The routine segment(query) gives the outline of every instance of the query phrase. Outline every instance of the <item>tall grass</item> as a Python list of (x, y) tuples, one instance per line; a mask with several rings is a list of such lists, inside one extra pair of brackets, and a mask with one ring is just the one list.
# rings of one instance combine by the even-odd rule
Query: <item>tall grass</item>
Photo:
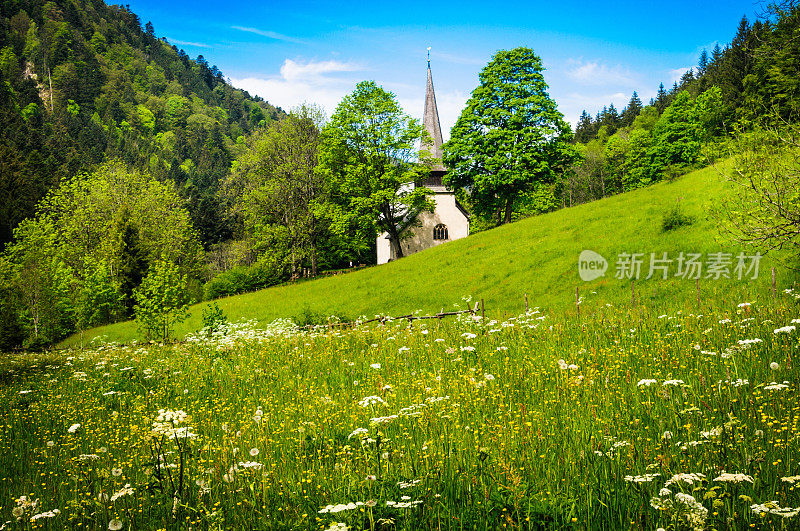
[[(780, 299), (746, 304), (719, 297), (702, 309), (626, 309), (600, 304), (591, 317), (531, 310), (528, 314), (485, 322), (466, 318), (448, 323), (397, 323), (323, 333), (300, 333), (285, 321), (258, 331), (240, 323), (174, 346), (99, 346), (60, 357), (29, 355), (6, 359), (0, 389), (0, 517), (10, 528), (143, 529), (337, 529), (447, 529), (548, 528), (601, 529), (798, 528), (800, 493), (796, 487), (800, 468), (797, 342), (797, 328), (800, 309), (792, 296), (782, 293)], [(31, 521), (33, 515), (55, 509), (61, 512)]]

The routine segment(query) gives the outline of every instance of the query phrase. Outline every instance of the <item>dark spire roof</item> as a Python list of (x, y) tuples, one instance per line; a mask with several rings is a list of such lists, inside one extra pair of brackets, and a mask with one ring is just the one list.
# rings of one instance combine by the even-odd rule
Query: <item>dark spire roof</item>
[(427, 81), (426, 94), (423, 121), (423, 126), (430, 136), (432, 142), (424, 142), (421, 148), (426, 151), (437, 160), (433, 168), (434, 171), (446, 171), (441, 162), (443, 141), (435, 95), (430, 64), (430, 60), (428, 55)]

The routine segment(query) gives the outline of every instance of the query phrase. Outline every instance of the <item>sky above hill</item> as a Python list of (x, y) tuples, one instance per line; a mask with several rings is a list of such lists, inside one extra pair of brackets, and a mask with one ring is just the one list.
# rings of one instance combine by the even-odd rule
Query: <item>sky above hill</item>
[(574, 125), (583, 108), (593, 115), (611, 102), (621, 111), (635, 89), (645, 103), (654, 96), (661, 81), (667, 88), (689, 68), (695, 66), (701, 50), (729, 43), (743, 14), (753, 21), (763, 11), (760, 2), (731, 0), (720, 2), (579, 2), (566, 0), (543, 2), (437, 2), (412, 0), (400, 3), (290, 2), (238, 2), (130, 0), (130, 8), (145, 22), (152, 21), (157, 35), (184, 49), (193, 58), (201, 54), (213, 65), (217, 65), (233, 84), (287, 110), (304, 102), (322, 104), (329, 117), (340, 100), (362, 80), (371, 79), (396, 94), (407, 113), (421, 120), (424, 102), (427, 47), (431, 47), (431, 63), (444, 139), (478, 83), (478, 74), (497, 50), (525, 46), (532, 48), (543, 60), (549, 91), (568, 121)]

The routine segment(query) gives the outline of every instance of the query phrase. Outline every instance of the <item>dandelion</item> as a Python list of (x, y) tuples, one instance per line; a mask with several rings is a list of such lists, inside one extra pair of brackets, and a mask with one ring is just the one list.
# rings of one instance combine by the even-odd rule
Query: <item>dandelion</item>
[(491, 381), (495, 380), (495, 376), (491, 375), (493, 374), (486, 373), (485, 372), (484, 377), (487, 381)]
[(123, 522), (116, 518), (109, 522), (108, 527), (109, 531), (117, 531), (121, 530), (123, 526)]
[(111, 472), (114, 477), (118, 477), (122, 475), (122, 469), (120, 468), (112, 468)]
[(778, 363), (773, 361), (774, 362), (771, 362), (769, 366), (771, 370), (775, 371), (779, 369), (780, 367)]
[(70, 426), (67, 431), (70, 433), (75, 433), (81, 426), (81, 424), (79, 423), (75, 423)]
[(50, 440), (46, 443), (47, 448), (48, 447), (51, 448), (55, 445), (54, 441)]
[(259, 453), (259, 449), (257, 448), (251, 448), (249, 452), (250, 456), (253, 457), (257, 456)]

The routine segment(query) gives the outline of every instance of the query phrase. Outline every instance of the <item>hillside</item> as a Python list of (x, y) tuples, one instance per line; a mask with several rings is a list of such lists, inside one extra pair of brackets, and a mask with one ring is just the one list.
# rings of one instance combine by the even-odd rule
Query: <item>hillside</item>
[[(219, 304), (230, 320), (255, 319), (264, 324), (280, 317), (294, 317), (307, 308), (314, 312), (349, 316), (397, 315), (419, 310), (432, 313), (462, 303), (461, 296), (472, 296), (474, 301), (484, 299), (488, 315), (513, 315), (523, 310), (525, 292), (531, 305), (554, 311), (574, 311), (576, 286), (584, 299), (581, 312), (598, 312), (607, 304), (631, 306), (631, 281), (614, 279), (616, 256), (620, 253), (644, 252), (646, 261), (642, 269), (642, 279), (635, 282), (638, 304), (659, 312), (665, 308), (695, 310), (696, 306), (696, 281), (676, 277), (646, 280), (650, 252), (676, 259), (679, 252), (707, 253), (739, 251), (732, 245), (717, 242), (717, 232), (707, 213), (718, 201), (725, 188), (717, 170), (711, 167), (687, 174), (673, 182), (664, 183), (528, 219), (436, 247), (388, 264), (344, 275), (276, 287), (220, 300)], [(783, 268), (784, 256), (773, 255), (762, 258), (757, 280), (701, 279), (703, 305), (753, 300), (771, 295), (771, 267), (776, 266), (778, 288), (785, 288), (797, 279)], [(578, 255), (587, 248), (607, 257), (610, 269), (598, 281), (582, 282), (577, 273)], [(86, 339), (104, 335), (108, 341), (129, 341), (137, 336), (134, 322), (126, 322), (94, 329), (83, 334)], [(661, 227), (663, 218), (679, 199), (684, 213), (694, 217), (694, 224), (663, 233)], [(191, 319), (178, 328), (178, 337), (200, 328), (203, 303), (193, 307)], [(74, 336), (62, 344), (76, 344), (80, 337)], [(674, 276), (676, 264), (669, 271)]]
[(7, 1), (0, 3), (0, 145), (0, 250), (11, 240), (13, 228), (22, 220), (33, 215), (37, 202), (57, 183), (113, 157), (129, 165), (147, 171), (159, 180), (173, 180), (185, 198), (196, 229), (205, 245), (229, 237), (229, 230), (220, 224), (221, 210), (216, 193), (220, 179), (227, 174), (240, 141), (257, 127), (283, 115), (283, 111), (228, 84), (220, 70), (200, 56), (192, 60), (184, 51), (158, 37), (152, 23), (143, 23), (128, 7), (107, 5), (100, 0), (35, 0), (23, 2)]

